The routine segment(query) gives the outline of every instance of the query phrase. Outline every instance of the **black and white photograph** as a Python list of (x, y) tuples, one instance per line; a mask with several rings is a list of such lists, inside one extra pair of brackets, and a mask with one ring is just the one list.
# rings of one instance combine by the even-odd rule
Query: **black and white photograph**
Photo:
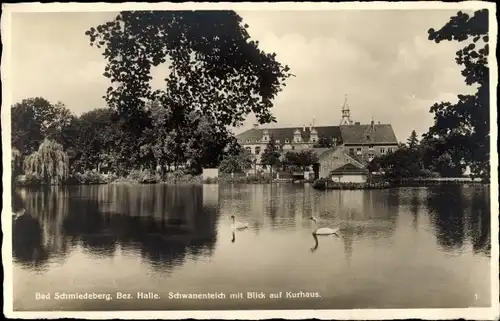
[(2, 120), (4, 315), (15, 318), (221, 318), (225, 319), (298, 318), (338, 319), (457, 318), (491, 320), (499, 318), (498, 265), (498, 170), (496, 89), (498, 80), (496, 56), (497, 27), (495, 2), (419, 2), (281, 3), (31, 3), (2, 5)]

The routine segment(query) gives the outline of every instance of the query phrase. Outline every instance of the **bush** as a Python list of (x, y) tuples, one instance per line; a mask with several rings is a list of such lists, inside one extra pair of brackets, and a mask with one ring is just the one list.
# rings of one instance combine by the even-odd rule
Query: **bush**
[(157, 183), (161, 181), (161, 177), (159, 174), (151, 172), (150, 170), (132, 170), (127, 177), (126, 181), (131, 181), (136, 183), (145, 184), (152, 184)]
[(90, 171), (86, 171), (83, 173), (76, 173), (69, 179), (67, 183), (70, 184), (88, 185), (105, 184), (113, 182), (117, 179), (116, 175), (112, 174), (101, 174), (96, 172)]
[(205, 184), (217, 184), (218, 182), (218, 178), (216, 177), (209, 177), (203, 180), (204, 185)]
[(43, 183), (41, 179), (35, 174), (31, 174), (21, 175), (17, 176), (14, 181), (16, 185), (21, 186), (35, 186), (42, 185)]
[(440, 176), (440, 174), (436, 172), (434, 172), (428, 169), (422, 169), (420, 175), (424, 178), (439, 178)]

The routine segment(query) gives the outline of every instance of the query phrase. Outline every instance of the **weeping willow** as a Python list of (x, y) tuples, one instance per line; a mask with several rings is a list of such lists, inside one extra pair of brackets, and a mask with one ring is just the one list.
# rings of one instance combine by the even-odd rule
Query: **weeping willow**
[(49, 184), (58, 184), (65, 181), (69, 175), (69, 159), (67, 155), (60, 144), (54, 142), (46, 139), (42, 143), (37, 151), (27, 157), (24, 162), (24, 170), (26, 174), (36, 176), (43, 182)]

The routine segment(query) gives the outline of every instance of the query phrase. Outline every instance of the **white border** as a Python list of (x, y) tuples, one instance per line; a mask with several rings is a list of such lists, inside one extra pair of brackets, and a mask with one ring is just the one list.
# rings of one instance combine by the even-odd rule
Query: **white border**
[(424, 319), (459, 319), (491, 320), (499, 318), (499, 305), (495, 300), (499, 297), (498, 260), (499, 247), (498, 240), (498, 179), (497, 175), (498, 161), (497, 141), (498, 133), (496, 124), (497, 112), (496, 88), (498, 81), (496, 54), (496, 43), (491, 40), (489, 61), (490, 69), (490, 101), (491, 193), (491, 273), (491, 295), (493, 308), (443, 309), (391, 309), (379, 310), (375, 309), (357, 310), (254, 310), (220, 311), (168, 311), (58, 312), (13, 312), (13, 294), (12, 276), (12, 251), (10, 170), (11, 166), (10, 127), (10, 116), (11, 94), (9, 90), (10, 80), (10, 52), (8, 51), (11, 46), (10, 29), (10, 20), (12, 12), (81, 12), (139, 10), (229, 9), (236, 10), (369, 10), (415, 10), (444, 9), (471, 10), (483, 8), (489, 9), (490, 39), (497, 39), (498, 27), (496, 20), (496, 4), (477, 1), (453, 3), (422, 1), (423, 2), (371, 2), (327, 3), (323, 2), (295, 3), (198, 3), (192, 2), (180, 3), (135, 3), (131, 2), (115, 4), (103, 3), (54, 3), (46, 4), (36, 3), (2, 4), (1, 31), (3, 46), (1, 70), (3, 99), (1, 112), (3, 161), (3, 191), (2, 230), (4, 235), (2, 251), (2, 257), (4, 264), (4, 313), (7, 318), (73, 318), (102, 319), (113, 318), (146, 319), (158, 318), (179, 319), (189, 318), (206, 319), (218, 318), (223, 319), (251, 319), (274, 318), (301, 319), (307, 318), (330, 319), (370, 319), (374, 320), (415, 318)]

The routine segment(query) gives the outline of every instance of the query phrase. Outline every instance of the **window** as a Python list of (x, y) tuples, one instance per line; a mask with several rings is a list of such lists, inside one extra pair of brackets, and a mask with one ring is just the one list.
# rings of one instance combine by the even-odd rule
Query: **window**
[(250, 153), (251, 151), (251, 147), (246, 147), (245, 149), (249, 151)]
[(369, 135), (366, 136), (368, 141), (369, 139), (370, 141), (370, 136)]
[(316, 138), (312, 138), (312, 142), (315, 143), (316, 142)]
[(300, 142), (300, 138), (296, 138), (296, 140), (295, 140), (297, 143)]
[(369, 161), (373, 160), (374, 156), (374, 154), (373, 153), (369, 153), (368, 156)]
[(386, 151), (385, 148), (380, 148), (380, 152), (381, 154), (385, 154)]
[(285, 139), (285, 143), (289, 143), (289, 139)]
[(255, 154), (258, 155), (260, 154), (260, 147), (256, 147), (255, 150)]
[(268, 137), (266, 136), (264, 136), (263, 139), (263, 141), (268, 141)]
[(392, 153), (393, 152), (393, 148), (388, 148), (387, 151), (388, 153)]
[(277, 139), (275, 142), (276, 144), (280, 144), (280, 140)]
[(258, 139), (256, 139), (256, 142), (259, 143), (261, 141)]
[(354, 155), (354, 148), (350, 148), (349, 151), (350, 154), (353, 155)]
[(362, 154), (361, 149), (362, 148), (357, 148), (357, 155), (361, 155)]
[(246, 140), (247, 143), (251, 143), (251, 140), (249, 139)]

